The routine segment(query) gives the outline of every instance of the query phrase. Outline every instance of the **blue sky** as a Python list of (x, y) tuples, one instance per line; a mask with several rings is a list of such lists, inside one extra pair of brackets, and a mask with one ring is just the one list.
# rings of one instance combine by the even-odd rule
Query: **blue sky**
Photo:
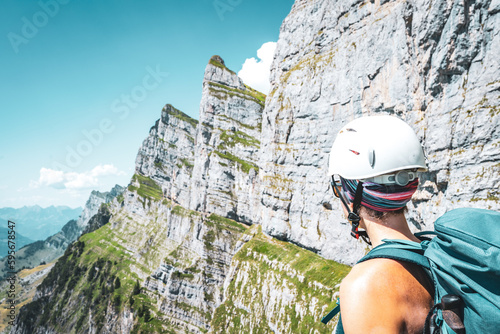
[(48, 0), (32, 1), (4, 0), (0, 15), (0, 103), (2, 128), (0, 132), (0, 207), (19, 207), (37, 204), (45, 207), (51, 205), (83, 206), (91, 190), (109, 190), (115, 183), (127, 185), (132, 175), (137, 151), (150, 128), (159, 117), (162, 106), (169, 102), (194, 118), (198, 118), (204, 68), (213, 54), (221, 55), (230, 69), (239, 72), (247, 59), (254, 57), (264, 43), (277, 41), (281, 24), (293, 5), (293, 0), (266, 1), (260, 0), (139, 1), (125, 0)]

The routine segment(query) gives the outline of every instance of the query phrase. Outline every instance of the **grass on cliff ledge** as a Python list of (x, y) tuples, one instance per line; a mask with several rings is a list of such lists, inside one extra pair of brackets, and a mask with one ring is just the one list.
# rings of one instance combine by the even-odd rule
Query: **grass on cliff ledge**
[(134, 175), (131, 181), (139, 183), (139, 188), (131, 184), (127, 187), (129, 191), (137, 191), (138, 195), (144, 198), (149, 198), (155, 200), (161, 200), (163, 197), (163, 193), (161, 188), (155, 181), (148, 177), (137, 174)]
[(239, 130), (235, 131), (222, 130), (220, 137), (220, 143), (218, 147), (219, 150), (224, 150), (228, 147), (234, 148), (236, 144), (240, 144), (246, 147), (251, 147), (260, 148), (260, 141), (249, 135)]
[(228, 68), (223, 64), (220, 62), (214, 57), (212, 57), (209, 62), (211, 65), (215, 66), (224, 70), (226, 70), (235, 75), (236, 75), (236, 73)]
[(223, 152), (217, 151), (217, 150), (213, 152), (218, 155), (220, 157), (229, 161), (235, 162), (239, 164), (241, 166), (241, 170), (246, 173), (248, 174), (252, 168), (253, 169), (254, 169), (257, 174), (259, 170), (259, 167), (253, 163), (242, 159), (228, 152), (223, 153)]
[[(262, 229), (259, 225), (259, 231), (254, 238), (247, 243), (244, 248), (248, 248), (255, 252), (265, 255), (271, 261), (276, 260), (279, 262), (288, 264), (293, 269), (305, 276), (305, 281), (315, 281), (329, 287), (333, 287), (338, 284), (350, 271), (352, 267), (326, 259), (313, 252), (300, 247), (288, 242), (278, 240), (264, 235), (261, 230)], [(245, 252), (240, 251), (234, 257), (243, 261), (248, 260)]]
[(177, 118), (182, 121), (189, 123), (192, 127), (196, 128), (199, 122), (198, 120), (192, 118), (186, 114), (179, 110), (175, 108), (171, 105), (170, 104), (166, 106), (169, 107), (167, 113), (172, 116)]
[[(243, 272), (232, 279), (225, 293), (224, 302), (216, 309), (211, 325), (214, 333), (248, 333), (252, 332), (263, 333), (270, 333), (274, 332), (273, 328), (279, 328), (282, 333), (331, 333), (336, 323), (336, 318), (327, 325), (320, 323), (321, 318), (329, 312), (336, 304), (333, 295), (338, 289), (338, 285), (349, 272), (351, 267), (323, 258), (312, 252), (290, 243), (271, 238), (263, 234), (261, 226), (253, 226), (248, 230), (247, 234), (253, 234), (253, 238), (249, 241), (235, 254), (232, 265), (240, 268)], [(281, 291), (289, 291), (288, 297), (283, 299), (276, 298), (276, 304), (270, 302), (273, 293), (279, 295)], [(265, 303), (271, 303), (264, 308)]]
[(247, 229), (248, 228), (244, 225), (228, 218), (223, 217), (212, 213), (205, 222), (206, 225), (210, 227), (216, 227), (217, 231), (227, 230), (232, 231), (238, 233), (242, 233), (246, 231)]
[[(94, 316), (93, 321), (98, 330), (103, 328), (106, 323), (105, 316), (112, 306), (117, 314), (125, 309), (134, 311), (134, 333), (175, 333), (175, 331), (167, 330), (162, 322), (156, 318), (158, 311), (155, 302), (158, 297), (152, 297), (153, 292), (142, 289), (136, 290), (136, 284), (143, 285), (142, 281), (133, 268), (142, 272), (149, 272), (149, 268), (140, 261), (131, 256), (125, 245), (126, 241), (113, 231), (108, 223), (94, 232), (84, 235), (74, 244), (69, 247), (70, 251), (65, 254), (58, 273), (59, 285), (63, 287), (58, 296), (57, 304), (63, 309), (70, 306), (77, 299), (81, 305), (77, 311), (68, 318), (64, 326), (55, 325), (55, 328), (63, 332), (71, 322), (76, 321), (76, 331), (85, 330), (89, 320), (89, 309), (91, 309)], [(70, 281), (67, 286), (63, 285), (65, 281)], [(54, 318), (52, 323), (57, 323), (57, 318)]]
[[(209, 90), (214, 94), (223, 94), (230, 97), (236, 97), (248, 100), (251, 100), (257, 103), (262, 107), (266, 107), (265, 106), (266, 95), (246, 85), (245, 84), (245, 89), (240, 89), (231, 87), (213, 82), (209, 82)], [(219, 99), (226, 99), (222, 96), (218, 96)]]

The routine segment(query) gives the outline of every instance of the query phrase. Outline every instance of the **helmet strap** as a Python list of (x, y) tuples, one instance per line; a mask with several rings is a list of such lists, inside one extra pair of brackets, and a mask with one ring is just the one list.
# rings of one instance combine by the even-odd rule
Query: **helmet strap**
[(351, 232), (351, 236), (357, 239), (360, 237), (369, 245), (371, 245), (368, 235), (366, 231), (359, 231), (359, 224), (360, 220), (359, 211), (361, 207), (362, 196), (363, 190), (363, 182), (358, 181), (358, 183), (353, 203), (353, 212), (349, 211), (348, 219), (351, 223), (352, 227)]
[(359, 181), (357, 186), (355, 195), (353, 203), (353, 213), (357, 215), (358, 216), (358, 220), (359, 222), (359, 217), (358, 213), (360, 209), (361, 205), (363, 189), (363, 182)]
[[(339, 198), (348, 212), (348, 219), (352, 226), (351, 232), (351, 236), (357, 239), (360, 237), (368, 244), (371, 245), (369, 238), (366, 231), (359, 231), (359, 226), (360, 218), (358, 213), (361, 206), (363, 187), (363, 183), (359, 180), (357, 187), (353, 207), (353, 211), (350, 210), (349, 206), (343, 196), (340, 194)], [(331, 183), (332, 189), (335, 194), (337, 187), (335, 183), (333, 174), (331, 178)], [(340, 189), (337, 189), (337, 192), (340, 192)]]

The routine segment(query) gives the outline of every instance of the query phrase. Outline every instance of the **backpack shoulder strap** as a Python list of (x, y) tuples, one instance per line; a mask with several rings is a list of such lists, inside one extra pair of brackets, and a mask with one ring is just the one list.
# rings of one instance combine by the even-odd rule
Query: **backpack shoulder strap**
[(376, 258), (385, 258), (413, 263), (418, 265), (428, 270), (430, 270), (429, 260), (423, 255), (424, 251), (424, 246), (426, 242), (424, 241), (424, 245), (414, 242), (410, 242), (402, 240), (388, 240), (384, 239), (384, 244), (378, 246), (373, 249), (365, 256), (357, 262), (359, 263)]
[(336, 315), (340, 312), (340, 304), (338, 300), (337, 302), (337, 306), (333, 309), (325, 316), (323, 317), (321, 321), (322, 323), (326, 324)]

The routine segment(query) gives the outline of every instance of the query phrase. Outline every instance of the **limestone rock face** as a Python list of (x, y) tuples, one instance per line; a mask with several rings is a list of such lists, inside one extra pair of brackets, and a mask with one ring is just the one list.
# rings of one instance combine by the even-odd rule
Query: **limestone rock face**
[(150, 134), (144, 141), (138, 153), (136, 160), (136, 172), (149, 177), (161, 184), (162, 190), (164, 196), (187, 207), (189, 206), (190, 194), (190, 180), (192, 172), (194, 160), (194, 139), (196, 135), (196, 129), (198, 122), (176, 109), (172, 105), (168, 104), (162, 110), (161, 117), (150, 130)]
[(258, 209), (260, 198), (258, 176), (258, 154), (260, 146), (261, 119), (264, 106), (265, 96), (244, 84), (236, 74), (225, 66), (222, 57), (215, 56), (210, 59), (205, 71), (199, 121), (193, 119), (170, 105), (164, 106), (161, 117), (151, 129), (150, 133), (139, 150), (136, 161), (136, 172), (143, 176), (149, 177), (162, 187), (162, 196), (192, 210), (216, 214), (250, 224), (259, 222)]
[(408, 122), (423, 141), (430, 171), (420, 176), (421, 189), (415, 196), (408, 217), (413, 229), (431, 229), (435, 219), (452, 208), (470, 206), (499, 210), (500, 206), (498, 190), (499, 184), (500, 133), (499, 116), (500, 68), (499, 64), (500, 36), (497, 28), (500, 22), (498, 1), (453, 2), (445, 1), (301, 1), (296, 2), (282, 25), (271, 74), (272, 90), (268, 97), (263, 117), (261, 153), (262, 225), (267, 233), (316, 250), (325, 257), (352, 264), (365, 250), (364, 245), (349, 237), (349, 227), (343, 225), (339, 203), (333, 200), (327, 177), (328, 154), (336, 133), (347, 122), (362, 115), (393, 114)]
[(243, 84), (240, 78), (223, 64), (223, 60), (218, 56), (213, 56), (206, 68), (203, 83), (203, 92), (200, 107), (200, 123), (197, 130), (194, 167), (191, 188), (193, 189), (190, 208), (194, 210), (212, 213), (247, 223), (258, 223), (258, 217), (255, 213), (260, 200), (258, 178), (259, 168), (257, 164), (260, 145), (261, 119), (265, 99), (264, 95)]
[(329, 310), (328, 306), (338, 295), (338, 288), (342, 279), (351, 268), (323, 258), (311, 252), (289, 243), (272, 238), (263, 234), (261, 226), (253, 225), (240, 240), (239, 250), (234, 256), (224, 284), (224, 299), (222, 304), (217, 308), (213, 317), (211, 333), (332, 333), (337, 320), (332, 321), (326, 326), (319, 321)]

